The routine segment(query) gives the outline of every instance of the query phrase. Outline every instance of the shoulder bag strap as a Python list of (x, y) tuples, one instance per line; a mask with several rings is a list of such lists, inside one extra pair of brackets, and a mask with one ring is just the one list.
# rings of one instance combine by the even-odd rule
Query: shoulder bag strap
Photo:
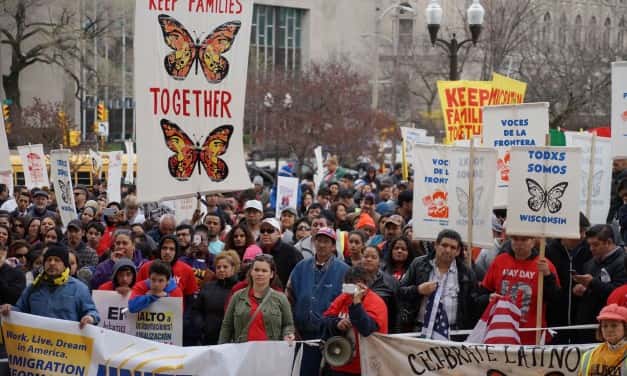
[(241, 338), (245, 335), (247, 337), (249, 329), (259, 313), (260, 313), (265, 304), (269, 300), (270, 296), (272, 293), (272, 289), (270, 286), (268, 291), (256, 309), (251, 316), (245, 329), (240, 336), (239, 340), (245, 339), (247, 338)]

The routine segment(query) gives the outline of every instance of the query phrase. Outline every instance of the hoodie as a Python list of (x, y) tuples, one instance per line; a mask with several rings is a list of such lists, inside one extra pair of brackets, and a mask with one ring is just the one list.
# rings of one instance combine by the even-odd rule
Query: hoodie
[(135, 264), (130, 260), (126, 258), (122, 258), (115, 263), (113, 267), (113, 271), (112, 273), (111, 280), (104, 283), (99, 286), (98, 290), (112, 291), (119, 287), (116, 276), (120, 269), (125, 268), (130, 268), (133, 274), (133, 279), (130, 287), (134, 287), (137, 277), (137, 272)]
[[(132, 313), (136, 313), (146, 308), (151, 304), (159, 299), (161, 297), (150, 294), (150, 278), (136, 283), (132, 290), (128, 305), (129, 311)], [(182, 297), (182, 292), (178, 287), (174, 279), (170, 278), (164, 290), (168, 294), (167, 297)]]

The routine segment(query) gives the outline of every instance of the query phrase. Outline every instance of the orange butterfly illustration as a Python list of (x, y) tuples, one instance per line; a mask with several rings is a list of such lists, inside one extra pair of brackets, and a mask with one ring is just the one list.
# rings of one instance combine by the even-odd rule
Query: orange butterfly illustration
[(167, 148), (176, 153), (168, 158), (168, 168), (171, 176), (180, 181), (185, 181), (189, 179), (198, 164), (198, 174), (202, 176), (201, 166), (202, 164), (210, 180), (218, 182), (224, 180), (228, 175), (229, 170), (227, 165), (222, 159), (217, 158), (226, 152), (234, 129), (232, 125), (223, 125), (213, 130), (206, 138), (202, 146), (197, 142), (193, 142), (187, 134), (177, 125), (165, 119), (161, 119), (161, 125)]
[(230, 49), (242, 23), (238, 21), (230, 21), (219, 26), (201, 42), (197, 37), (195, 42), (187, 30), (175, 18), (161, 13), (158, 18), (166, 45), (175, 50), (164, 58), (164, 65), (168, 74), (178, 81), (186, 78), (193, 65), (195, 65), (195, 74), (198, 74), (198, 67), (199, 63), (207, 80), (211, 83), (219, 83), (227, 76), (229, 69), (229, 62), (221, 55)]

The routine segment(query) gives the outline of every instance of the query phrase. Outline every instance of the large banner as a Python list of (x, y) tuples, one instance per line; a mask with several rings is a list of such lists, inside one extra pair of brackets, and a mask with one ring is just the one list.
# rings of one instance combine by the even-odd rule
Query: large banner
[(545, 146), (549, 125), (548, 102), (515, 105), (486, 106), (483, 110), (484, 121), (483, 134), (483, 146), (495, 148), (498, 152), (496, 179), (496, 188), (494, 198), (494, 206), (498, 208), (505, 208), (508, 204), (508, 198), (507, 193), (510, 180), (511, 163), (510, 147), (515, 146)]
[(108, 165), (107, 188), (107, 198), (108, 202), (121, 202), (121, 190), (122, 168), (122, 151), (113, 151), (108, 153)]
[(622, 61), (620, 62), (613, 62), (611, 66), (611, 88), (612, 92), (611, 107), (611, 134), (613, 158), (618, 159), (627, 158), (627, 62)]
[(179, 375), (210, 376), (214, 375), (229, 376), (251, 376), (260, 375), (259, 370), (268, 375), (289, 375), (292, 370), (295, 347), (285, 342), (273, 342), (267, 341), (204, 347), (181, 347), (157, 343), (106, 329), (90, 325), (81, 330), (76, 322), (53, 319), (13, 312), (7, 317), (3, 317), (2, 330), (5, 340), (11, 374), (18, 375), (45, 375), (50, 376), (73, 375), (96, 376), (121, 375)]
[(446, 142), (451, 143), (457, 140), (468, 139), (475, 135), (481, 135), (482, 122), (482, 108), (490, 103), (491, 82), (483, 81), (461, 81), (438, 81), (437, 83), (440, 101), (445, 124), (446, 136)]
[(279, 176), (277, 180), (276, 207), (276, 211), (275, 216), (280, 219), (280, 212), (287, 208), (292, 208), (298, 212), (298, 198), (299, 180), (298, 178)]
[(44, 155), (43, 145), (39, 144), (31, 145), (18, 146), (18, 150), (24, 171), (25, 184), (28, 189), (48, 187), (49, 183), (45, 153)]
[(612, 161), (612, 153), (611, 140), (606, 137), (601, 137), (585, 132), (565, 132), (566, 145), (572, 147), (579, 147), (582, 151), (582, 158), (580, 192), (580, 211), (585, 214), (592, 224), (606, 223), (611, 199)]
[(253, 8), (253, 0), (239, 0), (228, 3), (197, 1), (187, 3), (143, 1), (136, 1), (135, 32), (135, 97), (137, 104), (138, 197), (143, 201), (157, 201), (161, 199), (186, 197), (205, 191), (231, 191), (249, 189), (251, 185), (246, 169), (243, 147), (243, 122), (249, 47)]
[(506, 231), (508, 235), (516, 235), (559, 238), (579, 238), (579, 209), (582, 157), (582, 151), (578, 148), (556, 147), (516, 147), (511, 149), (511, 165), (512, 173), (509, 188), (509, 197), (516, 197), (509, 202)]
[[(494, 193), (494, 180), (496, 164), (496, 151), (489, 148), (472, 148), (472, 191), (470, 181), (471, 148), (437, 145), (416, 145), (414, 164), (413, 235), (414, 239), (434, 240), (441, 229), (453, 229), (460, 233), (466, 242), (468, 239), (470, 222), (472, 218), (472, 245), (489, 248), (493, 246), (493, 239), (491, 229), (492, 198)], [(472, 213), (468, 201), (472, 199)]]
[(363, 376), (410, 375), (433, 376), (447, 375), (452, 376), (576, 376), (581, 356), (595, 345), (537, 346), (472, 344), (419, 339), (401, 336), (389, 336), (376, 333), (365, 338), (360, 336), (361, 367)]
[(491, 105), (514, 104), (520, 104), (524, 102), (524, 100), (527, 84), (523, 82), (495, 73), (493, 73), (489, 104)]
[(69, 161), (71, 152), (67, 149), (61, 149), (59, 150), (52, 150), (50, 154), (51, 162), (50, 161), (51, 171), (51, 175), (53, 178), (53, 185), (58, 208), (64, 229), (71, 221), (78, 218), (75, 205), (72, 183)]

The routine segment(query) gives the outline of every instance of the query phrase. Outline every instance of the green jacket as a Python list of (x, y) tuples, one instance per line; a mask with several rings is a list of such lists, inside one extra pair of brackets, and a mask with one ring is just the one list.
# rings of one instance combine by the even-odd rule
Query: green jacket
[[(221, 328), (218, 343), (221, 344), (225, 343), (246, 342), (248, 337), (247, 328), (251, 315), (251, 307), (248, 296), (250, 287), (239, 291), (234, 294), (228, 306)], [(268, 339), (280, 341), (286, 335), (294, 333), (294, 329), (293, 318), (290, 305), (285, 295), (270, 288), (268, 294), (271, 294), (262, 308), (263, 319)]]

